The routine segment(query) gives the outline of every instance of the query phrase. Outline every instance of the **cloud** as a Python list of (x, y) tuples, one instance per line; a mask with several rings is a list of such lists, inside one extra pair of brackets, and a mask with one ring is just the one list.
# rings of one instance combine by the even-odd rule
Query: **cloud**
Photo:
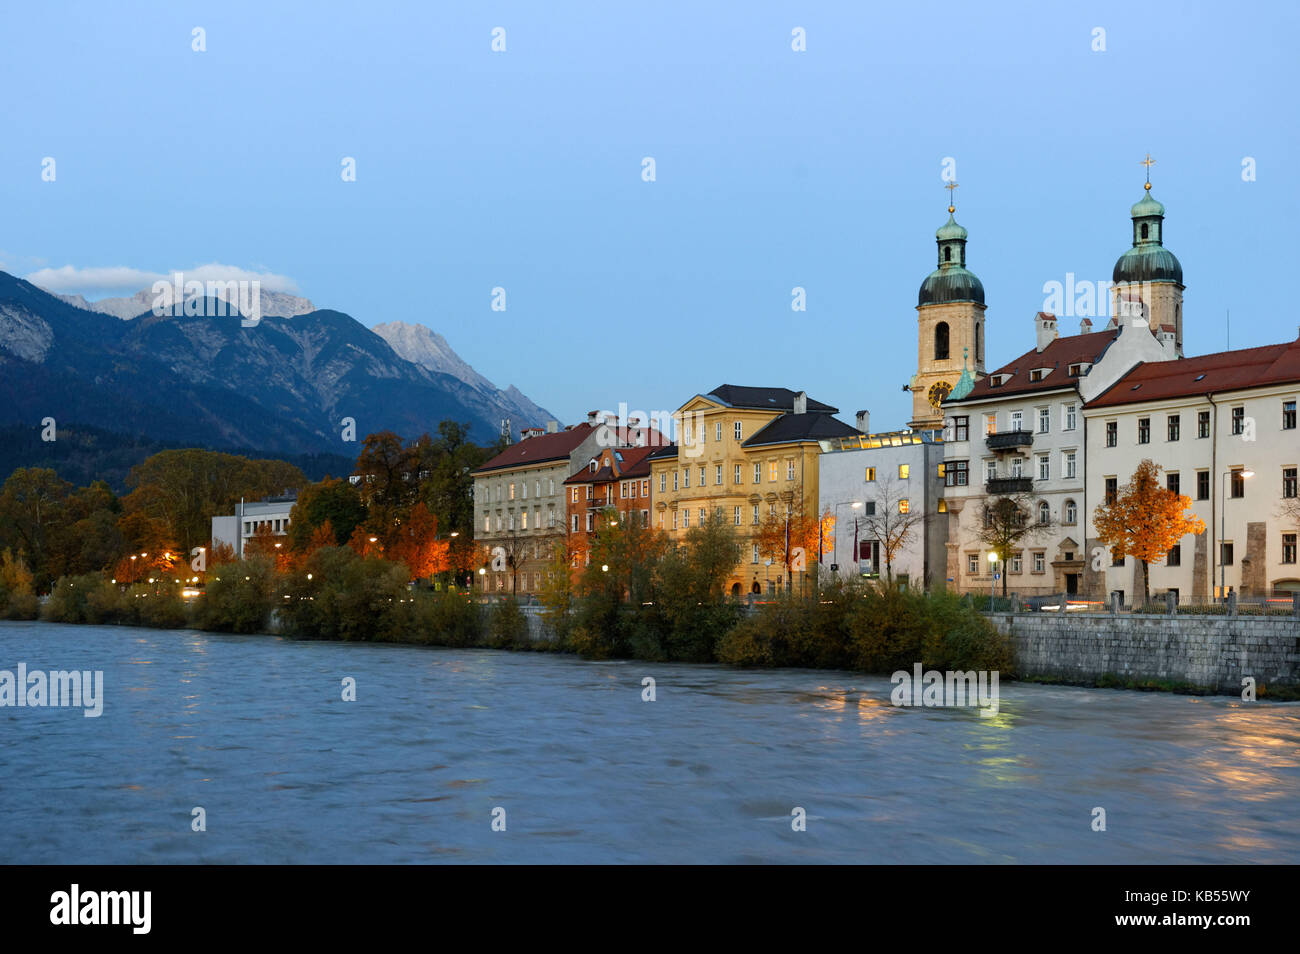
[[(102, 293), (106, 295), (125, 292), (129, 294), (148, 289), (157, 281), (172, 281), (172, 273), (158, 273), (123, 266), (109, 267), (79, 267), (67, 265), (57, 268), (43, 268), (24, 276), (26, 280), (46, 290), (67, 294)], [(181, 271), (183, 281), (260, 281), (262, 290), (297, 294), (298, 286), (292, 278), (267, 271), (258, 271), (216, 263), (209, 263)]]

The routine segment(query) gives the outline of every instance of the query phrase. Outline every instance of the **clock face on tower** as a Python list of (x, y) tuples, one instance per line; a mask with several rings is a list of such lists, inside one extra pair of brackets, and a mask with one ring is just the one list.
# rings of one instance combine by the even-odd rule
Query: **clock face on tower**
[(952, 390), (952, 385), (945, 381), (939, 381), (930, 387), (927, 393), (928, 400), (933, 408), (938, 409), (943, 402)]

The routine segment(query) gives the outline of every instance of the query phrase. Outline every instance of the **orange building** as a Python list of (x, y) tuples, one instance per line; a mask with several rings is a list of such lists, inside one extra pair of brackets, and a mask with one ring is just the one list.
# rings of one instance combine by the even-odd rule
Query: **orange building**
[(650, 455), (659, 448), (655, 446), (634, 446), (628, 447), (605, 448), (563, 482), (566, 498), (566, 538), (572, 566), (579, 570), (589, 562), (591, 548), (600, 515), (607, 507), (617, 510), (619, 520), (635, 520), (645, 527), (650, 527), (651, 500)]

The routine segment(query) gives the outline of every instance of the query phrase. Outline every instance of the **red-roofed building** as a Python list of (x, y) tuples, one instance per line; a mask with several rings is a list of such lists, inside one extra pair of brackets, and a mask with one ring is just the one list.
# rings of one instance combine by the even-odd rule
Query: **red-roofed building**
[(484, 545), (485, 561), (477, 580), (484, 593), (536, 594), (540, 590), (556, 544), (564, 541), (567, 523), (565, 479), (607, 448), (655, 448), (668, 443), (665, 437), (645, 422), (634, 420), (620, 423), (615, 416), (591, 412), (583, 423), (561, 428), (553, 422), (546, 429), (526, 428), (519, 440), (474, 471), (475, 541)]
[[(1141, 362), (1168, 363), (1177, 353), (1173, 334), (1151, 331), (1140, 302), (1122, 304), (1118, 325), (1110, 330), (1058, 337), (1056, 316), (1041, 312), (1034, 316), (1036, 347), (958, 390), (944, 403), (943, 511), (948, 514), (947, 577), (950, 589), (986, 594), (992, 589), (1027, 596), (1086, 592), (1092, 583), (1084, 531), (1087, 514), (1084, 405)], [(1012, 499), (1024, 512), (1029, 531), (994, 563), (988, 557), (995, 548), (985, 537), (989, 516), (1003, 499)]]
[(605, 448), (565, 480), (567, 545), (572, 567), (577, 571), (589, 562), (592, 541), (595, 536), (598, 521), (607, 509), (615, 510), (618, 521), (633, 520), (646, 527), (650, 525), (651, 501), (651, 476), (650, 455), (660, 448), (650, 445), (618, 448)]
[[(1206, 533), (1184, 538), (1162, 564), (1150, 566), (1151, 594), (1174, 590), (1180, 599), (1217, 597), (1230, 588), (1247, 597), (1283, 596), (1300, 589), (1297, 538), (1300, 534), (1297, 477), (1300, 466), (1300, 438), (1296, 409), (1300, 394), (1300, 340), (1138, 366), (1086, 403), (1088, 472), (1086, 497), (1092, 507), (1125, 484), (1143, 458), (1161, 465), (1166, 485), (1191, 498), (1193, 511), (1205, 521)], [(1099, 587), (1103, 592), (1124, 591), (1126, 600), (1141, 592), (1141, 570), (1134, 558), (1116, 564), (1105, 554)]]

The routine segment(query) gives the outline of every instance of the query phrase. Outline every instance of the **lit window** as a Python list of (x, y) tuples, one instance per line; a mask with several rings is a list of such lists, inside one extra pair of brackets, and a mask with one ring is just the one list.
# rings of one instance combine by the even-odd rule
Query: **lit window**
[(908, 514), (910, 511), (910, 502), (908, 498), (901, 498), (898, 503), (898, 512), (901, 514)]
[(867, 467), (865, 470), (865, 482), (874, 482), (876, 479), (876, 467)]
[(910, 475), (910, 465), (906, 464), (900, 464), (898, 468), (898, 475), (900, 479), (909, 479)]

